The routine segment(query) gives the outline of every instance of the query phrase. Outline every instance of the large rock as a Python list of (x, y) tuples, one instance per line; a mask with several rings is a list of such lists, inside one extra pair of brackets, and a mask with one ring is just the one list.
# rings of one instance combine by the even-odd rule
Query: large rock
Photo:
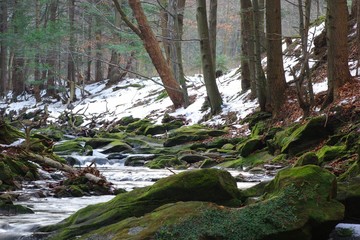
[(321, 116), (319, 117), (313, 118), (304, 124), (291, 127), (277, 133), (276, 134), (273, 140), (269, 141), (270, 148), (277, 148), (283, 153), (287, 153), (290, 155), (295, 155), (302, 152), (311, 147), (315, 146), (328, 136), (333, 132), (332, 125), (328, 123), (327, 125), (326, 117)]
[(224, 205), (239, 205), (239, 192), (237, 188), (235, 179), (227, 172), (216, 169), (204, 169), (200, 170), (189, 171), (174, 175), (160, 180), (150, 187), (140, 188), (130, 192), (118, 195), (112, 200), (108, 202), (89, 206), (80, 210), (68, 218), (58, 224), (42, 228), (41, 231), (56, 231), (53, 239), (74, 239), (75, 237), (99, 228), (122, 221), (127, 218), (142, 216), (165, 204), (181, 201), (201, 201), (212, 202)]
[(14, 142), (20, 138), (24, 138), (25, 137), (24, 133), (21, 132), (7, 123), (2, 120), (0, 120), (0, 144), (10, 144)]
[[(316, 166), (305, 166), (281, 171), (277, 176), (265, 189), (268, 191), (262, 201), (242, 208), (230, 208), (202, 202), (180, 202), (165, 205), (141, 217), (128, 218), (111, 225), (92, 231), (80, 239), (131, 239), (135, 240), (150, 239), (175, 239), (179, 240), (198, 239), (232, 239), (236, 240), (259, 239), (270, 239), (283, 240), (293, 239), (297, 240), (316, 239), (328, 239), (329, 230), (343, 215), (344, 206), (332, 198), (336, 191), (335, 176), (328, 172)], [(261, 194), (264, 191), (255, 191), (252, 195), (257, 192)]]

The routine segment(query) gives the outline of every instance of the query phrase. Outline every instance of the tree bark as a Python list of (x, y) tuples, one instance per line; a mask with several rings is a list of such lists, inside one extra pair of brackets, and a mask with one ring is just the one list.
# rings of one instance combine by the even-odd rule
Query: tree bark
[(68, 73), (67, 75), (70, 88), (70, 93), (68, 101), (68, 105), (69, 104), (76, 100), (75, 87), (76, 82), (75, 75), (75, 61), (74, 57), (75, 49), (75, 38), (74, 34), (75, 34), (74, 30), (75, 14), (75, 0), (68, 0), (69, 19), (70, 27), (69, 32), (70, 36), (69, 41), (68, 65)]
[[(8, 80), (7, 73), (7, 44), (4, 38), (1, 38), (0, 43), (0, 52), (1, 50), (0, 57), (0, 79), (1, 77), (0, 84), (0, 96), (5, 96), (5, 94), (7, 90), (7, 84)], [(0, 29), (0, 33), (3, 34), (7, 32), (8, 12), (7, 1), (2, 1), (0, 4), (1, 18)]]
[[(53, 97), (57, 96), (56, 95), (56, 90), (55, 92), (56, 86), (55, 87), (56, 69), (56, 63), (57, 55), (56, 50), (54, 45), (53, 48), (50, 52), (47, 58), (47, 63), (49, 66), (49, 68), (47, 76), (47, 87), (46, 91), (48, 96)], [(49, 22), (52, 24), (55, 24), (56, 20), (58, 6), (58, 2), (55, 0), (51, 0), (49, 8), (50, 14)]]
[(211, 54), (215, 71), (217, 66), (216, 57), (217, 37), (217, 11), (218, 1), (216, 0), (211, 0), (209, 8), (210, 8), (209, 13), (209, 36), (210, 40)]
[(339, 97), (338, 95), (340, 87), (342, 86), (351, 79), (348, 63), (348, 47), (347, 42), (348, 32), (347, 21), (348, 17), (347, 0), (340, 0), (338, 1), (328, 1), (327, 12), (327, 42), (328, 54), (327, 58), (328, 66), (327, 70), (328, 76), (328, 89), (327, 98), (323, 106), (324, 107), (331, 102)]
[(181, 42), (183, 33), (183, 20), (184, 16), (185, 0), (169, 0), (168, 10), (169, 12), (167, 28), (169, 33), (168, 35), (171, 40), (168, 45), (169, 45), (169, 61), (176, 79), (182, 87), (184, 98), (184, 106), (185, 108), (189, 105), (188, 90), (187, 92), (186, 80), (184, 74), (182, 55), (182, 46)]
[(253, 20), (254, 22), (253, 16), (251, 0), (241, 0), (240, 3), (241, 12), (240, 10), (241, 24), (241, 77), (242, 75), (241, 82), (241, 87), (243, 92), (251, 88), (252, 98), (256, 97), (255, 69), (254, 60), (254, 46), (253, 31), (254, 33), (253, 24)]
[(281, 5), (280, 0), (273, 0), (271, 1), (266, 1), (266, 27), (267, 49), (267, 85), (268, 89), (267, 96), (269, 100), (268, 103), (269, 103), (268, 110), (276, 116), (280, 113), (281, 108), (285, 100), (285, 95), (286, 83), (284, 73), (282, 53), (282, 42), (281, 19)]
[[(40, 89), (41, 75), (40, 68), (40, 63), (41, 59), (39, 54), (38, 52), (35, 56), (34, 63), (35, 61), (34, 78), (33, 89), (35, 98), (37, 103), (39, 103), (41, 100)], [(36, 29), (39, 30), (40, 28), (40, 4), (39, 0), (36, 0), (35, 5), (35, 18), (36, 16), (35, 25)]]
[[(23, 57), (24, 53), (20, 51), (17, 47), (15, 50), (14, 48), (14, 53), (12, 71), (12, 80), (13, 100), (22, 93), (23, 93), (25, 85), (25, 61)], [(21, 3), (18, 2), (18, 0), (15, 0), (14, 3), (14, 17), (13, 15), (14, 25), (13, 30), (15, 35), (20, 34), (21, 34), (23, 28), (25, 28), (26, 27), (20, 26), (18, 22), (21, 17), (22, 13), (21, 14), (22, 8)]]
[(222, 101), (220, 93), (217, 87), (216, 82), (214, 63), (212, 60), (211, 49), (207, 19), (206, 6), (206, 0), (197, 0), (197, 14), (196, 16), (197, 20), (198, 30), (200, 41), (201, 55), (203, 72), (206, 89), (211, 109), (211, 114), (218, 114), (221, 110)]
[(169, 96), (173, 103), (175, 108), (183, 107), (184, 101), (183, 92), (175, 78), (161, 51), (159, 44), (147, 20), (139, 0), (129, 0), (129, 4), (133, 12), (135, 18), (138, 24), (138, 30), (134, 30), (141, 38), (143, 42), (144, 46), (150, 57), (160, 77)]
[(259, 11), (259, 9), (258, 0), (252, 0), (253, 4), (254, 26), (255, 51), (255, 70), (256, 88), (258, 100), (261, 112), (262, 111), (266, 111), (266, 106), (267, 100), (266, 95), (267, 83), (266, 78), (261, 62), (261, 53), (262, 49), (261, 44), (261, 34), (260, 23), (259, 19), (261, 15)]

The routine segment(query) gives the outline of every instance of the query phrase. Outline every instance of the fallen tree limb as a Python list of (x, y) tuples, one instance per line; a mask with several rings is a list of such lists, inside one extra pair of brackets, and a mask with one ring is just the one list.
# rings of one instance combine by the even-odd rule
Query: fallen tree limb
[(95, 183), (96, 184), (102, 184), (106, 182), (105, 180), (90, 173), (87, 173), (84, 175), (86, 179), (87, 179), (91, 182)]
[(68, 165), (58, 162), (48, 157), (39, 155), (37, 154), (27, 152), (26, 155), (31, 158), (29, 159), (37, 163), (47, 165), (49, 166), (68, 173), (73, 173), (71, 174), (77, 175), (77, 170)]

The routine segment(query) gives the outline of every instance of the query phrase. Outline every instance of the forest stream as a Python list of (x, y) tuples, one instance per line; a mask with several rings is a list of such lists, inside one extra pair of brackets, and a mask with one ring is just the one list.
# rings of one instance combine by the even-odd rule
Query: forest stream
[[(26, 206), (33, 210), (36, 214), (28, 214), (5, 216), (0, 216), (0, 239), (4, 240), (27, 239), (40, 239), (42, 235), (33, 234), (38, 227), (56, 223), (66, 218), (76, 211), (89, 205), (107, 201), (113, 198), (115, 195), (94, 196), (62, 198), (46, 197), (43, 198), (35, 197), (31, 193), (42, 191), (47, 191), (48, 181), (41, 180), (41, 181), (28, 182), (23, 184), (23, 189), (16, 192), (24, 196), (22, 200), (14, 203)], [(95, 158), (97, 162), (97, 167), (107, 180), (113, 183), (115, 188), (122, 188), (129, 191), (135, 188), (152, 185), (157, 180), (182, 171), (184, 170), (156, 169), (150, 169), (146, 167), (132, 167), (124, 165), (125, 159), (116, 162), (112, 161), (106, 161), (107, 156), (98, 152), (94, 152), (94, 156), (88, 157), (72, 155), (82, 164), (78, 167), (83, 167), (88, 166)], [(257, 180), (253, 182), (238, 182), (238, 187), (242, 189), (250, 187), (263, 180), (268, 180), (272, 177), (262, 175), (257, 176), (253, 175)], [(249, 175), (249, 173), (233, 170), (228, 171), (234, 176), (241, 174)]]

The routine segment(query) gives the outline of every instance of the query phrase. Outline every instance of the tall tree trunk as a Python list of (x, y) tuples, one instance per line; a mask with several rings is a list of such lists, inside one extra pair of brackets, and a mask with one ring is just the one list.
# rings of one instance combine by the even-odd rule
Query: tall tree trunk
[(101, 27), (99, 18), (97, 18), (95, 19), (96, 23), (96, 28), (95, 32), (96, 40), (96, 54), (95, 71), (95, 81), (97, 82), (103, 80), (103, 72), (101, 59), (102, 57), (102, 42), (101, 44), (102, 39), (101, 35), (102, 35)]
[(90, 42), (91, 44), (92, 38), (92, 26), (93, 18), (90, 14), (88, 22), (87, 36), (87, 40), (88, 42), (87, 45), (88, 45), (87, 50), (87, 65), (86, 76), (86, 80), (87, 82), (91, 82), (91, 74), (92, 58), (91, 53), (92, 55), (92, 48)]
[[(25, 67), (24, 52), (20, 50), (20, 46), (16, 46), (14, 50), (13, 64), (12, 69), (13, 99), (15, 100), (17, 96), (19, 96), (25, 89)], [(21, 3), (18, 2), (18, 0), (15, 0), (14, 3), (14, 17), (13, 15), (14, 25), (13, 30), (15, 35), (21, 34), (23, 28), (25, 28), (24, 26), (20, 26), (19, 24), (19, 20), (22, 16), (22, 8)]]
[(328, 77), (328, 89), (327, 98), (323, 106), (324, 107), (328, 104), (334, 100), (338, 98), (339, 88), (351, 79), (348, 64), (348, 47), (347, 42), (348, 32), (347, 21), (348, 17), (347, 0), (339, 0), (337, 1), (328, 1), (327, 12), (327, 17), (326, 21), (327, 27), (327, 44), (328, 52), (327, 61), (328, 65), (327, 69)]
[(260, 23), (259, 19), (261, 16), (259, 9), (259, 7), (258, 0), (252, 0), (253, 4), (254, 27), (255, 53), (254, 57), (255, 61), (255, 70), (256, 88), (258, 100), (261, 112), (262, 111), (266, 111), (266, 106), (267, 102), (266, 93), (267, 86), (266, 85), (267, 83), (266, 78), (261, 62), (261, 53), (262, 49), (261, 42), (261, 33), (262, 29), (260, 29)]
[(218, 1), (216, 0), (211, 0), (209, 8), (210, 8), (209, 13), (209, 34), (211, 51), (211, 55), (213, 60), (213, 64), (216, 71), (217, 64), (216, 59), (217, 35), (217, 9)]
[(184, 16), (185, 0), (170, 0), (168, 7), (169, 12), (167, 29), (169, 30), (169, 36), (171, 40), (169, 44), (169, 50), (170, 64), (172, 67), (173, 72), (176, 79), (180, 84), (182, 88), (184, 97), (184, 107), (187, 107), (189, 105), (188, 90), (187, 92), (186, 80), (184, 74), (182, 55), (182, 46), (181, 42), (183, 33), (183, 20)]
[(169, 24), (169, 14), (168, 9), (169, 7), (168, 0), (162, 0), (160, 2), (161, 6), (160, 15), (160, 22), (161, 28), (162, 40), (165, 56), (167, 61), (169, 65), (171, 64), (170, 49), (170, 32), (168, 24)]
[(207, 19), (206, 6), (206, 0), (197, 0), (197, 13), (196, 17), (200, 41), (201, 55), (203, 72), (207, 94), (211, 109), (211, 114), (218, 114), (221, 110), (222, 101), (221, 96), (216, 84), (215, 70), (214, 65), (214, 61), (212, 60), (211, 49)]
[(251, 88), (252, 98), (256, 97), (255, 69), (254, 60), (254, 55), (253, 22), (254, 21), (253, 16), (251, 0), (241, 0), (240, 3), (241, 12), (240, 10), (241, 24), (241, 71), (241, 75), (242, 77), (241, 82), (241, 86), (243, 92)]
[(70, 29), (69, 47), (68, 60), (68, 72), (67, 76), (70, 88), (70, 93), (68, 101), (68, 104), (73, 102), (76, 98), (75, 89), (76, 82), (75, 75), (75, 61), (74, 57), (75, 49), (75, 31), (74, 27), (75, 17), (75, 0), (68, 0), (68, 4)]
[(269, 109), (276, 117), (280, 112), (281, 108), (285, 100), (285, 91), (286, 85), (284, 73), (282, 53), (282, 42), (281, 19), (281, 4), (279, 0), (266, 1), (266, 27), (267, 49), (267, 84), (268, 90), (267, 94), (270, 104)]
[[(34, 72), (34, 77), (33, 90), (36, 101), (38, 104), (41, 100), (40, 89), (41, 76), (40, 67), (40, 56), (38, 52), (37, 54), (36, 52), (34, 61), (35, 65)], [(35, 5), (35, 26), (38, 31), (40, 28), (40, 8), (41, 6), (39, 0), (36, 0)]]
[[(109, 79), (113, 79), (112, 75), (115, 73), (119, 73), (118, 67), (116, 67), (119, 63), (120, 57), (117, 51), (113, 50), (112, 49), (111, 54), (110, 63), (108, 69), (108, 73), (107, 78)], [(115, 8), (115, 22), (114, 24), (119, 30), (121, 26), (121, 17), (117, 10)], [(114, 33), (113, 35), (114, 39), (117, 39), (116, 42), (119, 43), (121, 42), (120, 36), (117, 35), (119, 34)], [(118, 0), (120, 5), (122, 4), (122, 0)]]
[(118, 5), (117, 8), (126, 24), (132, 28), (132, 30), (140, 36), (143, 42), (144, 46), (152, 61), (160, 77), (169, 96), (173, 103), (175, 108), (183, 106), (184, 102), (184, 98), (182, 90), (179, 84), (176, 80), (172, 72), (163, 55), (156, 37), (152, 31), (139, 0), (129, 0), (129, 4), (133, 12), (135, 18), (138, 24), (138, 28), (130, 23), (126, 16), (119, 11), (123, 11), (118, 4), (117, 0), (114, 0), (114, 3)]
[[(56, 93), (55, 89), (56, 89), (55, 83), (56, 75), (56, 62), (57, 56), (56, 49), (55, 44), (48, 55), (47, 63), (49, 67), (47, 78), (47, 87), (46, 92), (47, 90), (47, 95), (51, 97), (55, 97)], [(50, 17), (49, 20), (50, 24), (55, 24), (56, 20), (58, 5), (58, 1), (56, 0), (51, 0), (49, 8), (50, 13)]]
[[(0, 40), (0, 79), (1, 77), (0, 84), (0, 96), (5, 96), (5, 94), (7, 90), (8, 81), (7, 70), (7, 50), (8, 52), (6, 40), (2, 37)], [(0, 6), (0, 13), (1, 15), (0, 20), (1, 18), (0, 27), (0, 34), (3, 34), (7, 32), (8, 12), (7, 1), (3, 0), (5, 1), (1, 1)]]
[(267, 46), (266, 48), (267, 42), (265, 31), (266, 24), (265, 21), (265, 12), (266, 14), (265, 0), (258, 0), (259, 6), (259, 18), (258, 16), (259, 22), (259, 31), (261, 43), (261, 51), (262, 53), (266, 52)]

